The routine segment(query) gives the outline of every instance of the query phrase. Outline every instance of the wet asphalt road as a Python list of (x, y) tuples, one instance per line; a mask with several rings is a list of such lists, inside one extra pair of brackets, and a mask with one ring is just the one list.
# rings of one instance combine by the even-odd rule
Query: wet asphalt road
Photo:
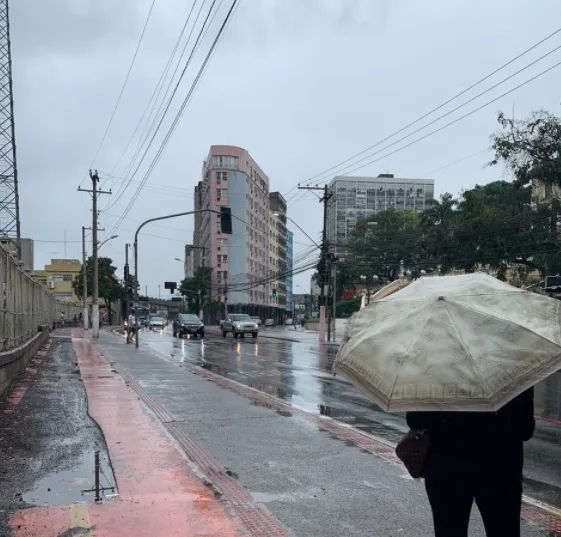
[[(190, 362), (284, 400), (295, 406), (310, 412), (325, 415), (373, 435), (397, 442), (408, 429), (403, 415), (385, 413), (345, 379), (340, 376), (333, 377), (331, 370), (337, 350), (337, 346), (319, 345), (314, 337), (308, 337), (297, 343), (261, 337), (254, 341), (250, 336), (236, 341), (230, 335), (224, 340), (220, 335), (209, 330), (204, 341), (198, 339), (188, 340), (173, 338), (170, 331), (165, 330), (161, 333), (142, 333), (141, 338), (154, 352), (174, 361)], [(535, 437), (526, 446), (526, 458), (525, 471), (527, 491), (536, 497), (561, 506), (561, 420), (561, 373), (558, 373), (536, 388), (536, 414), (552, 421), (538, 419)], [(280, 335), (291, 336), (295, 333), (282, 329)], [(276, 334), (271, 328), (267, 333)]]

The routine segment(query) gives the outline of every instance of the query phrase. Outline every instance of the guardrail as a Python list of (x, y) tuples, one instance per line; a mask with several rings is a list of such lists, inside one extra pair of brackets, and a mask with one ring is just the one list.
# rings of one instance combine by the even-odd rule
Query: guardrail
[(5, 351), (20, 346), (35, 336), (41, 326), (47, 325), (51, 326), (61, 318), (61, 312), (65, 314), (67, 320), (71, 319), (81, 311), (81, 307), (72, 303), (56, 301), (41, 284), (24, 272), (11, 254), (0, 246), (0, 350)]

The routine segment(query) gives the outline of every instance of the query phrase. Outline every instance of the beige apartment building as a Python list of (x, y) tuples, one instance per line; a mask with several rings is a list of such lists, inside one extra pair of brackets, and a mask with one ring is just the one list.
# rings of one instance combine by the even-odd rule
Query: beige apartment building
[(51, 259), (51, 263), (46, 265), (43, 270), (37, 270), (33, 272), (33, 276), (44, 285), (48, 292), (54, 295), (55, 299), (60, 301), (77, 302), (81, 302), (75, 294), (72, 287), (72, 283), (75, 277), (80, 274), (82, 264), (79, 260), (73, 259)]

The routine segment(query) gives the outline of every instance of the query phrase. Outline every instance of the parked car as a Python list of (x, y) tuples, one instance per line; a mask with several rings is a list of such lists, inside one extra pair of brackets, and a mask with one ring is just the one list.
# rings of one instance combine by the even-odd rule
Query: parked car
[(196, 314), (178, 314), (173, 323), (173, 337), (182, 337), (187, 334), (204, 338), (205, 329), (204, 324)]
[(274, 325), (275, 324), (273, 319), (270, 318), (265, 320), (264, 325), (266, 327), (273, 327)]
[(160, 330), (161, 330), (167, 325), (166, 320), (162, 317), (158, 316), (154, 316), (150, 318), (150, 320), (149, 325), (151, 329)]
[(252, 317), (252, 320), (259, 326), (263, 325), (262, 324), (262, 319), (258, 317)]
[(241, 335), (242, 337), (247, 333), (251, 333), (253, 338), (256, 338), (258, 334), (258, 325), (248, 314), (228, 314), (224, 320), (221, 328), (223, 337), (226, 337), (228, 332), (232, 332), (234, 339)]

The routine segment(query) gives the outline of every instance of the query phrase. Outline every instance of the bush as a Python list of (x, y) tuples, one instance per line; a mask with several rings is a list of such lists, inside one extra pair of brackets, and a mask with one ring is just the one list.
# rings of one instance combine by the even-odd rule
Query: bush
[(361, 297), (355, 297), (357, 298), (342, 300), (338, 301), (336, 305), (336, 314), (337, 318), (348, 318), (354, 313), (360, 310), (361, 302)]

